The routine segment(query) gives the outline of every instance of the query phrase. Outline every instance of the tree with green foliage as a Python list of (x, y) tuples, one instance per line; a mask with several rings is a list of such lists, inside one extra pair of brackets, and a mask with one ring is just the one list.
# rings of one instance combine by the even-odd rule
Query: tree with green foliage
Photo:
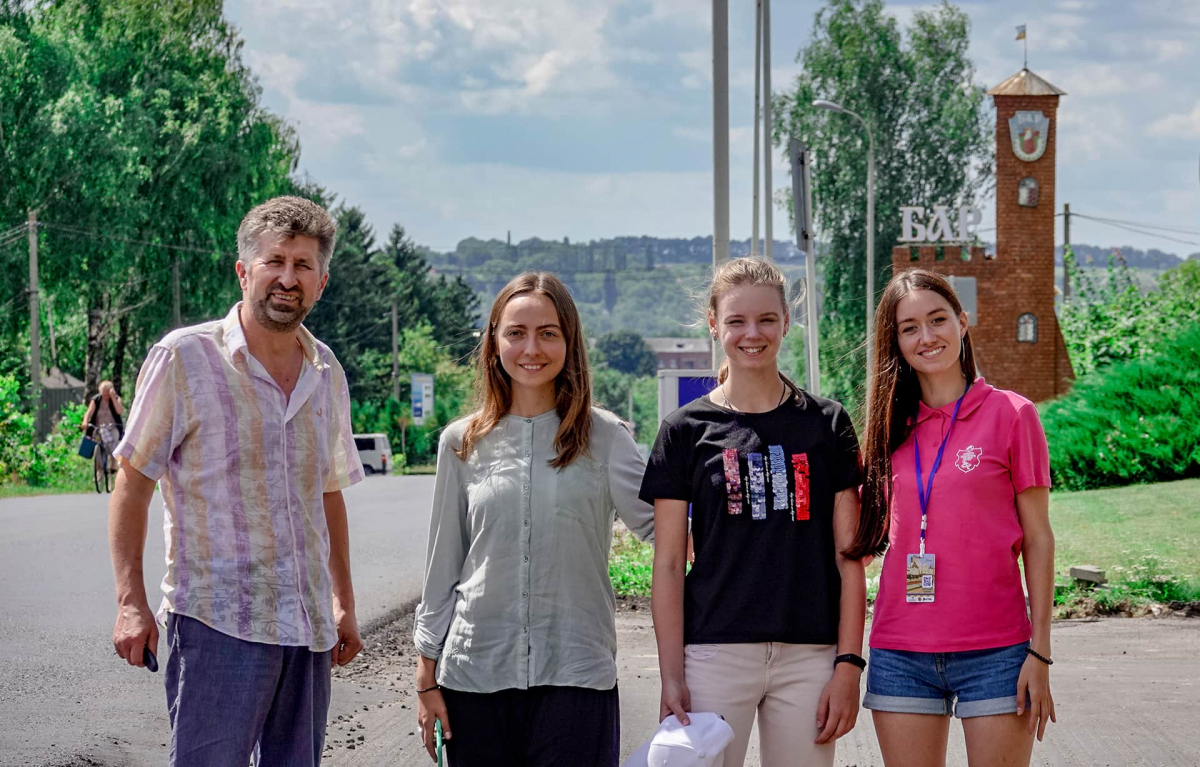
[(774, 97), (774, 144), (785, 149), (791, 136), (804, 141), (815, 155), (812, 173), (814, 224), (819, 238), (829, 243), (828, 255), (820, 260), (825, 312), (822, 322), (822, 392), (851, 403), (863, 395), (864, 368), (867, 135), (855, 119), (811, 106), (816, 98), (836, 102), (860, 115), (870, 127), (875, 141), (875, 258), (877, 290), (881, 291), (891, 273), (891, 251), (900, 234), (900, 205), (971, 204), (992, 184), (991, 126), (984, 88), (974, 82), (976, 70), (968, 57), (969, 19), (963, 11), (945, 2), (929, 10), (916, 10), (904, 34), (881, 0), (830, 0), (816, 15), (810, 41), (796, 57), (803, 67), (792, 88)]
[(1200, 324), (1200, 262), (1189, 261), (1160, 275), (1157, 290), (1142, 292), (1134, 273), (1115, 250), (1110, 256), (1106, 271), (1102, 279), (1079, 266), (1073, 250), (1069, 245), (1064, 251), (1064, 261), (1072, 286), (1072, 297), (1062, 305), (1059, 320), (1070, 359), (1076, 376), (1084, 376), (1113, 363), (1141, 358), (1153, 353), (1164, 341), (1184, 329)]
[(82, 368), (89, 391), (112, 372), (113, 362), (140, 358), (140, 350), (172, 326), (172, 271), (177, 262), (181, 273), (183, 314), (201, 319), (226, 310), (236, 294), (236, 281), (230, 279), (232, 235), (245, 211), (263, 199), (289, 190), (298, 150), (292, 129), (260, 106), (260, 89), (241, 57), (241, 38), (223, 19), (220, 0), (161, 3), (150, 0), (70, 0), (33, 4), (4, 0), (0, 14), (0, 156), (0, 222), (23, 218), (28, 209), (40, 212), (42, 286), (47, 300), (63, 314), (86, 316), (85, 336), (70, 340), (82, 350)]
[(658, 368), (657, 359), (653, 351), (642, 336), (631, 330), (618, 330), (606, 334), (597, 339), (595, 346), (596, 362), (623, 373), (639, 376), (653, 375)]

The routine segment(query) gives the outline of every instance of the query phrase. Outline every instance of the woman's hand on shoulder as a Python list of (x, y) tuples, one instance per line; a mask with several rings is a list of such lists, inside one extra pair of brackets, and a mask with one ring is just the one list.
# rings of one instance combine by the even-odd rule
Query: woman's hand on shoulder
[(662, 679), (662, 685), (659, 722), (663, 721), (669, 714), (674, 714), (684, 726), (690, 724), (690, 720), (686, 713), (690, 710), (690, 694), (684, 680)]
[(859, 698), (861, 670), (848, 663), (841, 663), (836, 666), (832, 677), (823, 690), (819, 704), (816, 724), (819, 732), (815, 742), (819, 744), (831, 743), (851, 731), (856, 723), (859, 710)]

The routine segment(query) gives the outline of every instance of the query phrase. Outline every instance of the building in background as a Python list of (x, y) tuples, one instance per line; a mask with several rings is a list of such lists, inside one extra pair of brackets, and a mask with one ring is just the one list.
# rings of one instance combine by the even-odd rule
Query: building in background
[(689, 337), (685, 338), (645, 338), (646, 342), (654, 353), (658, 363), (658, 369), (705, 370), (711, 367), (711, 339), (707, 337)]
[(1056, 117), (1060, 96), (1066, 94), (1026, 68), (991, 90), (996, 112), (996, 242), (994, 255), (960, 242), (897, 245), (893, 251), (893, 272), (917, 266), (949, 276), (967, 309), (979, 373), (997, 387), (1013, 390), (1036, 402), (1050, 399), (1069, 390), (1074, 375), (1055, 312), (1055, 243)]

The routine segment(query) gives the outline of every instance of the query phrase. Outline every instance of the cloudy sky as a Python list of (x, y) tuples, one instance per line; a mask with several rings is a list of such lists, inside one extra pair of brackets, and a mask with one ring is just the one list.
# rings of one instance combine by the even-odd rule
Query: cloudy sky
[[(266, 104), (296, 126), (302, 145), (301, 169), (349, 202), (363, 207), (380, 232), (399, 222), (422, 244), (445, 251), (467, 236), (589, 239), (621, 235), (696, 236), (712, 232), (710, 0), (228, 0), (226, 14), (246, 38), (246, 57), (261, 78)], [(1068, 93), (1059, 109), (1058, 200), (1087, 215), (1200, 230), (1200, 0), (1153, 0), (1137, 3), (1103, 0), (1018, 1), (960, 4), (972, 18), (971, 49), (981, 84), (991, 87), (1021, 68), (1021, 44), (1013, 40), (1016, 24), (1028, 24), (1030, 68)], [(754, 0), (731, 0), (732, 235), (743, 239), (750, 234)], [(774, 0), (772, 34), (774, 87), (787, 89), (799, 70), (795, 55), (810, 35), (816, 0)], [(1200, 234), (1173, 233), (1184, 244), (1075, 218), (1072, 240), (1104, 245), (1126, 244), (1184, 254), (1200, 251)], [(888, 8), (904, 24), (918, 6), (896, 2)], [(775, 187), (789, 184), (784, 157), (775, 157)], [(786, 214), (776, 213), (777, 238), (787, 237)], [(987, 203), (983, 227), (991, 226), (993, 205)]]

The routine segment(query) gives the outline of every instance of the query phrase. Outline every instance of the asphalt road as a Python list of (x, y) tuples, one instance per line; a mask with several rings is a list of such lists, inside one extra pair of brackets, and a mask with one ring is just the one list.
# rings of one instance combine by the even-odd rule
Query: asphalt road
[[(57, 767), (135, 767), (165, 764), (168, 727), (161, 676), (125, 665), (113, 656), (110, 638), (116, 607), (106, 533), (107, 496), (90, 495), (0, 499), (0, 723), (0, 764)], [(352, 564), (359, 621), (365, 623), (419, 595), (433, 476), (385, 477), (371, 477), (346, 492), (350, 520)], [(157, 608), (165, 569), (161, 498), (156, 495), (151, 511), (146, 556), (146, 585), (152, 608)]]

